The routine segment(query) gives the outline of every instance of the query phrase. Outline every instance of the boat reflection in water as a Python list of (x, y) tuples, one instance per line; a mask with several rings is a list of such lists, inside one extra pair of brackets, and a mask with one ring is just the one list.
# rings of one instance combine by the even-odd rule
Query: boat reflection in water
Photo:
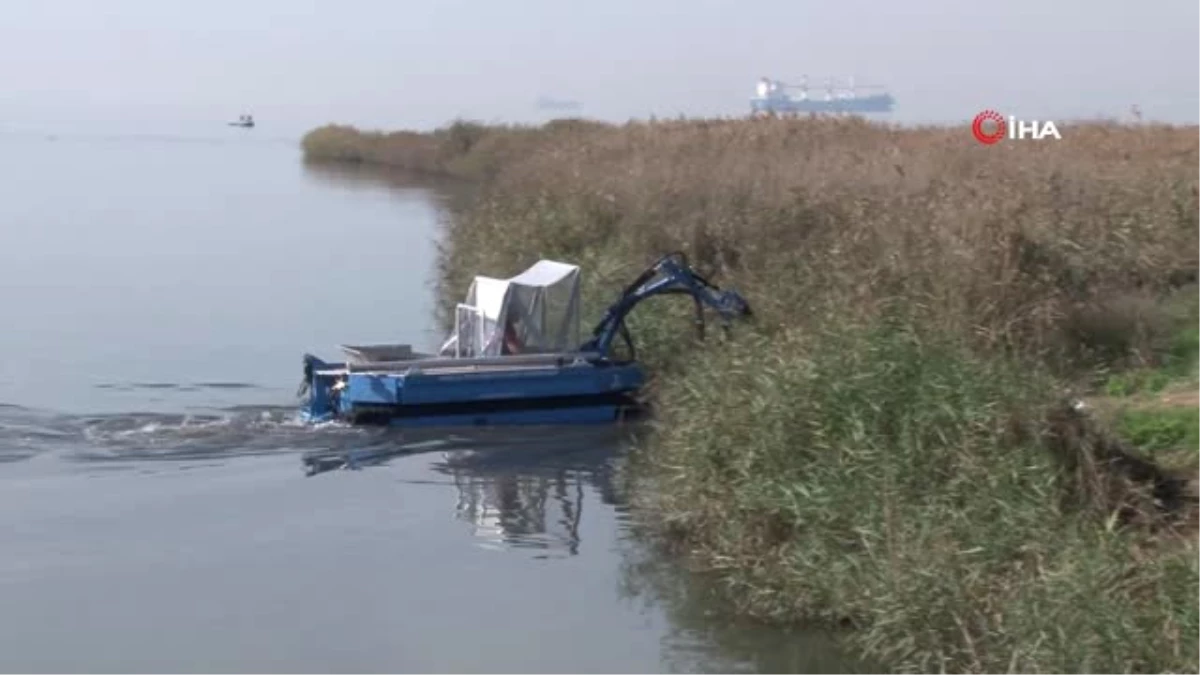
[(556, 431), (539, 435), (527, 432), (508, 438), (492, 438), (473, 447), (444, 451), (433, 469), (451, 476), (459, 494), (455, 510), (458, 518), (470, 524), (481, 547), (493, 549), (531, 549), (540, 551), (538, 557), (578, 555), (580, 548), (580, 525), (586, 500), (599, 496), (601, 503), (616, 504), (611, 470), (620, 446), (619, 432), (592, 429)]
[(413, 454), (412, 460), (436, 458), (428, 468), (450, 478), (457, 491), (456, 518), (469, 523), (481, 546), (494, 549), (537, 549), (540, 557), (578, 555), (580, 548), (580, 526), (585, 500), (616, 508), (619, 519), (622, 512), (614, 485), (615, 464), (629, 428), (605, 426), (593, 427), (549, 427), (497, 428), (449, 433), (406, 429), (401, 444), (379, 437), (374, 443), (348, 448), (307, 453), (303, 459), (310, 476), (336, 469), (356, 469), (385, 464)]
[(579, 525), (583, 507), (585, 478), (581, 473), (564, 471), (553, 477), (546, 476), (513, 474), (490, 477), (476, 475), (469, 472), (451, 471), (460, 495), (455, 512), (459, 518), (470, 523), (482, 547), (500, 550), (507, 548), (525, 548), (563, 551), (572, 556), (579, 551)]

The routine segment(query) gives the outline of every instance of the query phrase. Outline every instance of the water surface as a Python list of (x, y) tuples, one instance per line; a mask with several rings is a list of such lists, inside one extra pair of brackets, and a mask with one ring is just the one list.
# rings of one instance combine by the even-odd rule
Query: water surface
[[(201, 137), (1, 134), (0, 295), (8, 317), (0, 344), (0, 671), (206, 671), (372, 672), (387, 671), (585, 672), (828, 670), (842, 667), (821, 638), (723, 622), (695, 592), (675, 592), (685, 580), (648, 554), (627, 533), (627, 516), (613, 481), (623, 439), (618, 428), (411, 433), (330, 427), (311, 429), (296, 423), (294, 395), (305, 350), (332, 357), (339, 342), (408, 342), (427, 350), (442, 340), (433, 325), (432, 274), (443, 192), (386, 179), (305, 166), (295, 146), (233, 130)], [(388, 461), (307, 477), (300, 454), (326, 450), (384, 451)]]

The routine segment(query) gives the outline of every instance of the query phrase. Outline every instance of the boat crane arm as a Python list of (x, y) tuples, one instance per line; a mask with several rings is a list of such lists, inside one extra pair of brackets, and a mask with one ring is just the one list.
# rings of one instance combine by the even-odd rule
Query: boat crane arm
[(752, 315), (746, 300), (733, 289), (722, 289), (707, 280), (691, 268), (681, 251), (664, 256), (646, 270), (626, 288), (618, 300), (608, 310), (594, 329), (592, 337), (581, 347), (580, 351), (598, 353), (607, 356), (618, 332), (632, 352), (634, 348), (624, 320), (638, 303), (656, 295), (679, 294), (692, 296), (696, 307), (696, 323), (700, 338), (704, 338), (704, 323), (703, 306), (707, 305), (719, 313), (727, 325), (730, 319)]

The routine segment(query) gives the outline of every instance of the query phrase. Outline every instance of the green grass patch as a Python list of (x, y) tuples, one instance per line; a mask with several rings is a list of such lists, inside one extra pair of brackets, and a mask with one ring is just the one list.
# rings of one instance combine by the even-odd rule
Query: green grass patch
[(1133, 367), (1114, 373), (1107, 379), (1102, 388), (1105, 395), (1115, 397), (1126, 397), (1141, 394), (1159, 394), (1175, 383), (1184, 382), (1196, 383), (1198, 379), (1198, 362), (1200, 358), (1200, 328), (1198, 324), (1198, 296), (1195, 288), (1191, 287), (1171, 294), (1155, 303), (1152, 308), (1159, 314), (1162, 336), (1152, 341), (1153, 345), (1146, 355), (1146, 359), (1156, 364), (1150, 367)]
[(1200, 453), (1200, 410), (1193, 407), (1162, 407), (1158, 408), (1135, 408), (1122, 411), (1117, 418), (1117, 428), (1119, 433), (1142, 451), (1152, 454), (1168, 451), (1188, 450), (1193, 453)]
[(1114, 374), (1109, 378), (1104, 387), (1104, 393), (1109, 396), (1116, 397), (1126, 397), (1141, 393), (1161, 393), (1175, 379), (1171, 372), (1160, 369), (1139, 369)]
[(1170, 374), (1176, 377), (1195, 377), (1196, 375), (1198, 353), (1200, 353), (1200, 330), (1193, 324), (1177, 332), (1171, 343), (1166, 370)]
[(1153, 671), (1195, 667), (1197, 569), (1183, 553), (1144, 567), (1130, 553), (1134, 537), (1105, 530), (1061, 503), (1067, 476), (1039, 443), (1035, 421), (1053, 387), (1022, 364), (976, 354), (957, 341), (895, 322), (860, 326), (827, 326), (813, 333), (741, 338), (730, 350), (710, 351), (679, 380), (664, 383), (660, 398), (667, 401), (652, 440), (638, 458), (654, 465), (661, 490), (641, 497), (661, 529), (711, 571), (723, 574), (728, 592), (742, 611), (764, 619), (832, 623), (849, 620), (857, 628), (848, 639), (869, 658), (901, 671)]

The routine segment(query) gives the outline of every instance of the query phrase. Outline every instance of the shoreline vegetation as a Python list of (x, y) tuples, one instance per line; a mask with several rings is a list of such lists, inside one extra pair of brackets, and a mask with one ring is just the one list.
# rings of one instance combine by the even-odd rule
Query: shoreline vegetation
[(315, 129), (302, 140), (307, 160), (358, 163), (476, 181), (476, 196), (449, 221), (440, 283), (456, 299), (473, 273), (510, 274), (543, 257), (570, 260), (585, 268), (585, 310), (594, 319), (632, 275), (663, 252), (683, 249), (702, 273), (745, 294), (757, 315), (726, 338), (694, 344), (686, 304), (657, 301), (641, 306), (628, 321), (642, 356), (656, 375), (650, 391), (656, 414), (629, 458), (639, 527), (690, 567), (719, 577), (739, 612), (758, 619), (850, 627), (846, 646), (895, 671), (1197, 672), (1200, 582), (1196, 545), (1199, 149), (1196, 126), (1061, 124), (1062, 141), (978, 145), (967, 127), (903, 129), (852, 119), (761, 118), (603, 123), (569, 119), (523, 128), (457, 122), (433, 132), (369, 132), (339, 125)]

